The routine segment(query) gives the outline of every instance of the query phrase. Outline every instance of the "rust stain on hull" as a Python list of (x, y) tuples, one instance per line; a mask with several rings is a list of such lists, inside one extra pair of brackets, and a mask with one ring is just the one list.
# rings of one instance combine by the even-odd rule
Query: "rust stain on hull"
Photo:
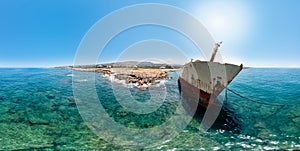
[(236, 76), (242, 69), (244, 67), (241, 65), (239, 66), (231, 64), (223, 64), (215, 62), (200, 61), (196, 60), (198, 61), (188, 63), (184, 65), (181, 72), (178, 80), (178, 84), (181, 95), (184, 98), (187, 108), (193, 110), (199, 105), (206, 108), (216, 100), (216, 98)]

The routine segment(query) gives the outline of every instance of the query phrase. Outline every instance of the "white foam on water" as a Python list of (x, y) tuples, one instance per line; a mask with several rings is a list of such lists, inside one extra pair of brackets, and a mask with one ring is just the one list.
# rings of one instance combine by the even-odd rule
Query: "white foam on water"
[(276, 146), (277, 147), (272, 147), (266, 146), (262, 148), (265, 150), (279, 150), (280, 148)]
[(224, 145), (226, 146), (233, 146), (235, 144), (233, 143), (229, 142)]
[(177, 149), (178, 148), (175, 148), (171, 149), (166, 150), (168, 151), (176, 151)]
[(102, 74), (102, 77), (110, 77), (110, 75), (106, 74)]
[(276, 145), (280, 143), (277, 141), (270, 141), (270, 144), (273, 144)]
[(73, 77), (75, 75), (73, 74), (66, 74), (66, 76)]
[(162, 149), (163, 147), (167, 147), (167, 145), (163, 145), (156, 148), (157, 149)]
[(155, 81), (159, 83), (152, 85), (154, 84), (148, 83), (150, 84), (144, 84), (141, 86), (138, 85), (138, 83), (130, 83), (126, 84), (126, 80), (120, 80), (116, 78), (115, 79), (115, 74), (111, 74), (113, 75), (102, 75), (102, 77), (107, 78), (110, 82), (119, 84), (123, 84), (122, 85), (127, 87), (128, 88), (138, 87), (137, 88), (143, 87), (147, 88), (152, 87), (157, 87), (164, 86), (164, 85), (166, 82), (166, 80), (157, 80)]
[(86, 79), (78, 79), (74, 81), (78, 82), (85, 82), (89, 80)]
[(252, 146), (244, 143), (239, 144), (244, 148), (252, 148)]

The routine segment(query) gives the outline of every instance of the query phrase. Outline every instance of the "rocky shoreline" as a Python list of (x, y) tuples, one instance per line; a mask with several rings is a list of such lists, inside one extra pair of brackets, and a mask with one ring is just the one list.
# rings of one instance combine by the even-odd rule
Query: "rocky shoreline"
[(127, 84), (131, 84), (134, 85), (141, 90), (146, 90), (150, 86), (159, 84), (161, 80), (173, 78), (169, 76), (167, 72), (176, 70), (178, 69), (152, 69), (132, 68), (85, 68), (71, 67), (67, 69), (69, 69), (77, 71), (90, 72), (96, 72), (100, 73), (104, 76), (112, 76), (114, 80), (115, 79), (123, 81)]

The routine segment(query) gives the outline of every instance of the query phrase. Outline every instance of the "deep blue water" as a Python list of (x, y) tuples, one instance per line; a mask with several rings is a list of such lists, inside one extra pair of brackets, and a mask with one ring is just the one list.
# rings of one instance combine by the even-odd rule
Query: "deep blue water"
[[(254, 68), (243, 70), (230, 85), (230, 89), (256, 101), (269, 104), (283, 104), (279, 106), (266, 105), (244, 99), (228, 91), (228, 97), (225, 107), (231, 111), (229, 116), (238, 120), (229, 129), (221, 126), (231, 123), (219, 121), (219, 125), (215, 126), (206, 132), (198, 129), (201, 118), (194, 118), (185, 129), (176, 137), (154, 148), (146, 148), (150, 150), (166, 150), (170, 149), (187, 150), (252, 150), (263, 149), (267, 150), (288, 149), (300, 149), (300, 69), (270, 69)], [(109, 143), (95, 135), (85, 124), (79, 113), (73, 96), (72, 85), (72, 71), (63, 69), (31, 69), (1, 68), (0, 73), (0, 150), (29, 149), (70, 150), (74, 149), (83, 150), (91, 149), (104, 150), (130, 149)], [(159, 109), (149, 114), (137, 114), (126, 110), (119, 104), (112, 88), (121, 88), (125, 85), (111, 82), (107, 79), (96, 73), (96, 90), (101, 103), (110, 117), (116, 122), (127, 127), (142, 129), (152, 128), (161, 125), (174, 115), (179, 102), (178, 91), (176, 80), (178, 76), (176, 72), (171, 72), (172, 79), (165, 81), (165, 85), (153, 89), (153, 91), (166, 91), (166, 98)], [(156, 101), (156, 99), (150, 100), (152, 94), (148, 91), (141, 91), (135, 88), (129, 88), (131, 96), (139, 102)], [(116, 93), (123, 94), (121, 89)], [(79, 73), (83, 74), (93, 74), (91, 73)]]

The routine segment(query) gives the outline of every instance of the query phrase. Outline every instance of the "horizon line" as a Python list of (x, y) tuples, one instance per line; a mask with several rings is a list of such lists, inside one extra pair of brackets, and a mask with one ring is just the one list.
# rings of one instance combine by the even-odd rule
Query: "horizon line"
[[(61, 65), (57, 66), (0, 66), (0, 68), (52, 68), (59, 67), (70, 66), (74, 66), (72, 65)], [(300, 68), (300, 66), (244, 66), (244, 69), (251, 68), (288, 68), (293, 69), (293, 68), (297, 69)], [(176, 65), (182, 65), (180, 64), (173, 64)], [(107, 64), (106, 62), (105, 64)]]

